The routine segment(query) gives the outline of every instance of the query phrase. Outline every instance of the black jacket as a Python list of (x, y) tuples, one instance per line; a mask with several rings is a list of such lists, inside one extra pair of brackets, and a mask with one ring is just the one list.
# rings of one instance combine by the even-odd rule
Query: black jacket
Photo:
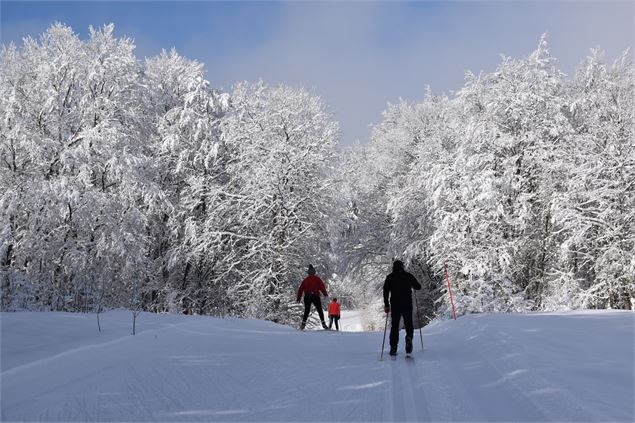
[[(412, 302), (411, 289), (419, 290), (422, 287), (413, 275), (405, 271), (394, 271), (387, 276), (383, 287), (384, 303), (387, 307), (389, 305), (394, 309), (412, 309)], [(390, 304), (389, 301), (389, 295), (390, 297)]]

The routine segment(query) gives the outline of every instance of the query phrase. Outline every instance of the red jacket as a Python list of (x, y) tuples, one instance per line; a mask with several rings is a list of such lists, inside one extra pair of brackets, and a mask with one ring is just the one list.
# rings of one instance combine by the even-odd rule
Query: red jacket
[(328, 308), (328, 315), (331, 316), (340, 316), (340, 304), (335, 301), (331, 301)]
[(319, 295), (320, 291), (324, 296), (328, 296), (325, 286), (322, 280), (318, 276), (314, 275), (308, 275), (302, 282), (297, 292), (297, 301), (300, 301), (303, 293), (306, 295), (311, 294)]

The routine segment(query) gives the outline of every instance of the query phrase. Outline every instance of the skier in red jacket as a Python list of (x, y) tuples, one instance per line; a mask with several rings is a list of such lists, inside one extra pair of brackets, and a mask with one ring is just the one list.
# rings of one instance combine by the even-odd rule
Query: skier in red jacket
[(305, 328), (307, 319), (310, 313), (311, 304), (314, 304), (318, 312), (323, 328), (328, 329), (324, 319), (324, 314), (322, 308), (320, 297), (320, 291), (326, 298), (328, 295), (324, 283), (316, 274), (314, 267), (310, 263), (307, 271), (308, 275), (302, 282), (297, 292), (297, 296), (296, 301), (299, 302), (304, 292), (304, 313), (300, 329), (302, 330)]

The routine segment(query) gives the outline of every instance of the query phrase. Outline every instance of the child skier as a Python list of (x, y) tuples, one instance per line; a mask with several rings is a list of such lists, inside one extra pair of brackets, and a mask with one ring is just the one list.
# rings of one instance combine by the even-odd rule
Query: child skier
[(337, 298), (333, 298), (331, 303), (329, 305), (328, 310), (329, 320), (329, 324), (328, 328), (331, 329), (332, 327), (333, 322), (335, 322), (335, 326), (337, 331), (339, 331), (339, 324), (338, 324), (340, 317), (340, 306), (337, 302)]

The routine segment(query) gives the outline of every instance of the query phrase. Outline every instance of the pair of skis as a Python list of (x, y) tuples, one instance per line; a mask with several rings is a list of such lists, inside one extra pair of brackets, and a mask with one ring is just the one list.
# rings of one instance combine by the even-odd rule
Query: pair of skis
[[(405, 353), (405, 359), (409, 361), (414, 361), (414, 357), (413, 353)], [(389, 356), (391, 361), (396, 361), (397, 359), (397, 355), (399, 355), (400, 354), (392, 355), (389, 354), (388, 356)], [(383, 355), (380, 355), (379, 360), (379, 361), (383, 361)]]
[(316, 329), (310, 328), (312, 329), (306, 328), (303, 329), (303, 328), (300, 327), (296, 329), (299, 331), (304, 331), (315, 332), (319, 331), (336, 332), (340, 332), (340, 331), (336, 329), (326, 328), (314, 328)]
[[(414, 355), (413, 357), (412, 353), (406, 353), (405, 355), (405, 359), (408, 360), (414, 360)], [(394, 361), (398, 360), (397, 359), (397, 355), (389, 355), (390, 359)]]

